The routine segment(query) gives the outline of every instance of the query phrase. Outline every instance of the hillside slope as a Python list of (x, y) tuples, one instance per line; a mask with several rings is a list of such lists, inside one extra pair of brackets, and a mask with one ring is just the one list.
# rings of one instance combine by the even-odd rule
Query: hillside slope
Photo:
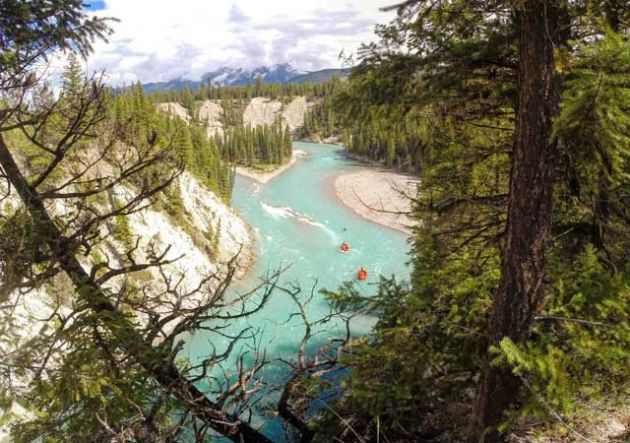
[[(167, 252), (163, 260), (173, 262), (160, 268), (152, 268), (110, 281), (111, 288), (115, 289), (121, 285), (134, 285), (146, 298), (143, 305), (155, 307), (182, 304), (182, 308), (194, 307), (207, 302), (214, 295), (220, 279), (227, 274), (228, 262), (235, 260), (236, 278), (242, 278), (249, 269), (253, 259), (253, 233), (245, 222), (219, 198), (187, 172), (178, 177), (176, 187), (183, 203), (183, 213), (176, 219), (153, 205), (126, 217), (125, 227), (134, 242), (138, 241), (133, 258), (139, 262), (149, 262), (154, 251)], [(15, 305), (11, 331), (13, 348), (1, 350), (4, 355), (12, 355), (28, 342), (38, 340), (39, 335), (54, 327), (52, 312), (67, 313), (74, 302), (74, 290), (64, 274), (60, 274), (50, 283), (24, 294), (18, 291), (10, 295), (10, 302)], [(113, 219), (111, 224), (104, 226), (106, 239), (94, 247), (95, 253), (81, 259), (83, 266), (89, 273), (105, 256), (113, 268), (120, 266), (128, 248), (116, 233), (119, 227)], [(0, 415), (10, 419), (0, 424), (0, 442), (8, 442), (9, 427), (22, 417), (27, 418), (32, 415), (15, 402), (9, 411), (0, 409)], [(110, 203), (101, 203), (107, 206), (117, 199), (124, 199), (133, 193), (124, 186), (116, 186), (111, 194)], [(22, 206), (15, 194), (4, 205), (5, 215), (17, 210)], [(26, 381), (10, 373), (10, 383), (16, 390), (25, 385)], [(51, 211), (61, 216), (73, 208), (56, 205)], [(166, 290), (166, 280), (177, 283), (177, 291)], [(137, 319), (143, 323), (150, 321), (140, 312), (136, 312)], [(197, 289), (192, 297), (177, 298)], [(165, 330), (171, 330), (175, 322), (165, 324)]]

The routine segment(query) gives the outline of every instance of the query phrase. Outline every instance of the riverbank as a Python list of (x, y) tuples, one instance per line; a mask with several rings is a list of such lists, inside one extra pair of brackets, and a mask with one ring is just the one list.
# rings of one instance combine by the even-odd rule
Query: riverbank
[(293, 167), (299, 158), (304, 158), (308, 157), (308, 153), (303, 150), (294, 150), (290, 161), (283, 165), (282, 165), (275, 169), (270, 171), (265, 171), (243, 167), (236, 167), (236, 174), (250, 178), (262, 184), (265, 184)]
[(337, 198), (341, 201), (358, 215), (370, 221), (402, 232), (410, 236), (415, 222), (409, 215), (412, 209), (412, 203), (410, 198), (415, 198), (419, 181), (417, 177), (396, 172), (372, 165), (364, 165), (361, 170), (339, 174), (334, 180), (334, 188)]
[[(255, 263), (245, 280), (236, 282), (229, 288), (226, 297), (235, 299), (257, 287), (277, 270), (283, 271), (275, 282), (275, 288), (264, 306), (248, 317), (246, 322), (230, 322), (220, 331), (223, 336), (204, 330), (187, 338), (181, 354), (189, 357), (192, 365), (202, 364), (213, 351), (220, 352), (231, 344), (229, 337), (237, 336), (245, 326), (259, 332), (256, 343), (263, 343), (269, 364), (258, 374), (270, 385), (280, 384), (286, 376), (286, 367), (280, 361), (293, 358), (300, 349), (303, 332), (303, 320), (294, 315), (297, 306), (284, 290), (301, 290), (309, 318), (320, 319), (330, 314), (330, 304), (319, 290), (323, 288), (334, 290), (348, 281), (354, 280), (361, 266), (369, 271), (367, 282), (358, 282), (356, 288), (362, 295), (369, 296), (380, 275), (395, 276), (400, 280), (408, 280), (410, 273), (407, 254), (408, 247), (406, 235), (368, 221), (346, 209), (343, 203), (335, 197), (332, 185), (335, 177), (345, 171), (360, 171), (363, 167), (344, 158), (340, 147), (296, 142), (293, 149), (308, 151), (308, 159), (299, 161), (280, 177), (263, 186), (256, 181), (239, 175), (235, 181), (232, 197), (233, 207), (243, 219), (252, 226), (256, 234)], [(333, 318), (329, 322), (313, 325), (312, 334), (316, 342), (330, 340), (346, 334), (345, 322)], [(285, 430), (280, 420), (267, 417), (257, 410), (252, 417), (256, 423), (267, 423), (263, 430), (272, 441), (285, 442)], [(374, 320), (364, 317), (353, 320), (352, 331), (358, 335), (369, 334)], [(240, 354), (235, 347), (234, 355), (226, 362), (226, 366), (237, 367)], [(343, 240), (351, 245), (352, 250), (345, 255), (338, 249)], [(253, 307), (266, 291), (260, 290), (252, 298), (248, 307)]]

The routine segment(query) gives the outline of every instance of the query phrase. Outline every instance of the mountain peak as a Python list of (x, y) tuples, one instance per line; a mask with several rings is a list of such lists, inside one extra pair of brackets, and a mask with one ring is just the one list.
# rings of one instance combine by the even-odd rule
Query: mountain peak
[(214, 86), (235, 86), (251, 84), (255, 82), (257, 77), (262, 77), (266, 83), (285, 83), (298, 75), (303, 73), (287, 63), (274, 65), (270, 67), (266, 66), (262, 66), (247, 70), (240, 68), (223, 67), (211, 72), (205, 74), (202, 78), (202, 82), (211, 84)]
[(181, 78), (159, 83), (149, 83), (144, 85), (145, 90), (149, 92), (181, 89), (186, 85), (193, 89), (197, 89), (200, 85), (227, 86), (242, 86), (255, 83), (258, 76), (262, 77), (266, 84), (285, 83), (323, 82), (336, 75), (342, 77), (347, 75), (348, 70), (336, 69), (327, 69), (319, 71), (309, 72), (297, 69), (289, 63), (283, 63), (270, 66), (261, 66), (250, 69), (245, 69), (241, 67), (221, 67), (202, 76), (200, 81), (192, 81)]

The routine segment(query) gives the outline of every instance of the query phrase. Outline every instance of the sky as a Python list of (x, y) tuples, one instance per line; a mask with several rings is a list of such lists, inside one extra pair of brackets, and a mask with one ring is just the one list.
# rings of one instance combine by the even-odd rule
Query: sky
[(205, 73), (224, 66), (250, 68), (286, 63), (304, 71), (341, 67), (344, 63), (338, 57), (342, 51), (347, 55), (354, 54), (361, 43), (374, 40), (374, 24), (386, 22), (392, 17), (378, 8), (393, 4), (394, 0), (91, 0), (90, 14), (115, 17), (121, 21), (113, 24), (114, 33), (108, 43), (98, 42), (87, 64), (89, 71), (105, 69), (112, 84), (163, 81), (179, 78), (197, 80)]

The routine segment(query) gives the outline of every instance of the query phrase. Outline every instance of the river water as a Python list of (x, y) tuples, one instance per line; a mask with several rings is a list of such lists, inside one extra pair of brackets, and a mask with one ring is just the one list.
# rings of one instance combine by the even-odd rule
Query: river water
[[(355, 280), (357, 271), (363, 265), (369, 272), (369, 279), (356, 285), (366, 294), (373, 291), (379, 275), (396, 275), (398, 280), (408, 280), (410, 270), (406, 264), (408, 247), (406, 234), (369, 222), (358, 216), (336, 199), (332, 185), (335, 176), (361, 167), (358, 163), (345, 157), (341, 147), (297, 142), (294, 147), (308, 152), (308, 158), (298, 160), (294, 167), (264, 186), (244, 177), (237, 176), (233, 197), (233, 204), (238, 213), (255, 229), (257, 240), (257, 259), (247, 279), (235, 285), (232, 291), (243, 292), (255, 286), (268, 271), (285, 269), (279, 279), (279, 284), (285, 287), (299, 285), (306, 296), (317, 281), (315, 296), (306, 309), (310, 320), (318, 319), (329, 313), (328, 303), (317, 291), (322, 288), (337, 289), (344, 281)], [(252, 316), (232, 325), (224, 332), (232, 334), (248, 326), (260, 332), (260, 344), (266, 348), (268, 360), (273, 361), (259, 376), (274, 384), (287, 376), (287, 366), (276, 361), (280, 358), (290, 359), (296, 355), (304, 328), (299, 318), (290, 316), (298, 310), (286, 293), (276, 290), (264, 308)], [(194, 362), (204, 358), (217, 343), (228, 340), (201, 332), (188, 339), (185, 353)], [(318, 334), (315, 341), (321, 342), (339, 333), (339, 325), (331, 321)], [(278, 423), (272, 420), (265, 426), (265, 433), (276, 440), (281, 440), (282, 433)], [(357, 333), (369, 332), (370, 319), (360, 319), (353, 324)], [(338, 249), (343, 240), (350, 244), (352, 252), (345, 254)]]

